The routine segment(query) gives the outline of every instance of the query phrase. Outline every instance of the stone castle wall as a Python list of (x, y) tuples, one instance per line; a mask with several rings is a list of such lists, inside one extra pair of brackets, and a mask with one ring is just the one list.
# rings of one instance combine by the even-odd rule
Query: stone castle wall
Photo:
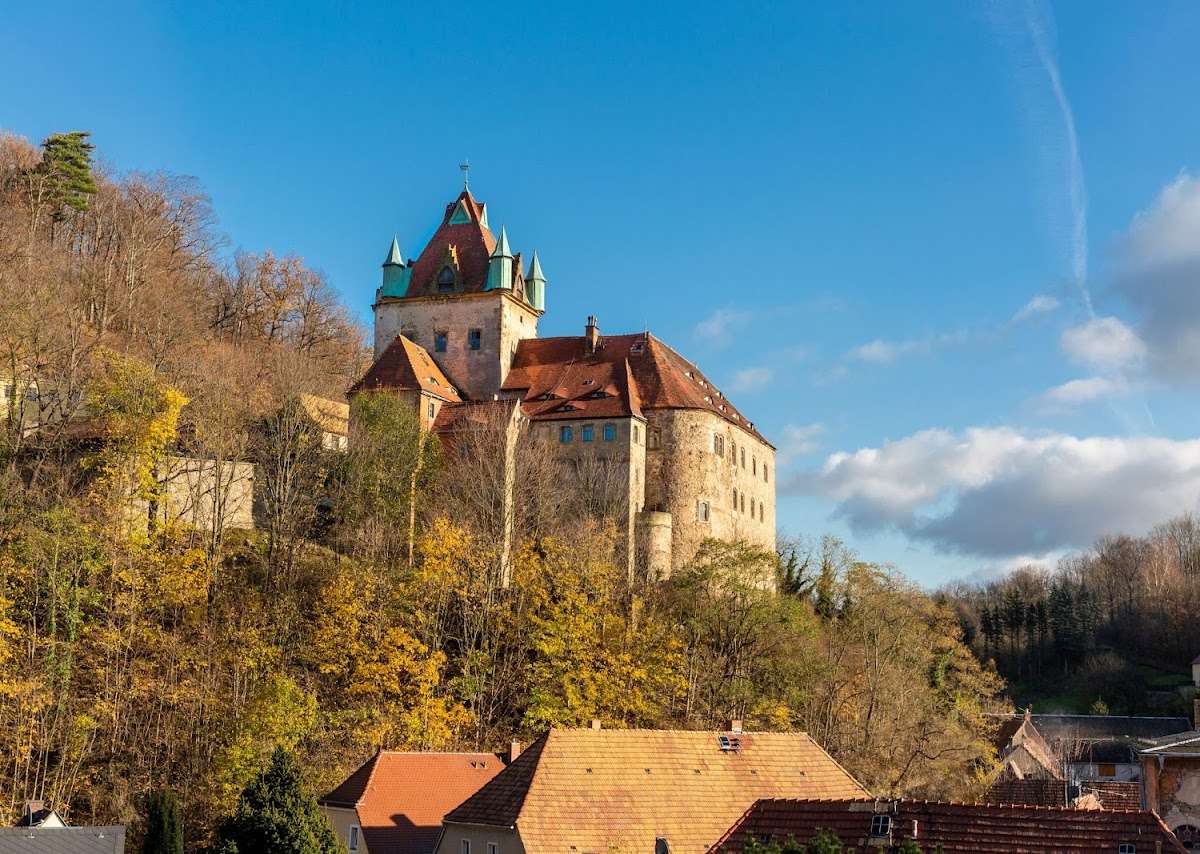
[[(670, 513), (672, 518), (671, 569), (677, 569), (692, 558), (703, 539), (743, 540), (773, 551), (776, 543), (775, 452), (769, 445), (714, 413), (702, 410), (652, 410), (647, 414), (650, 437), (647, 452), (645, 509)], [(707, 505), (708, 521), (702, 519), (702, 503)], [(735, 489), (738, 497), (734, 507)]]
[[(426, 349), (462, 394), (474, 400), (489, 400), (500, 387), (510, 366), (519, 340), (536, 337), (539, 313), (503, 291), (381, 300), (375, 307), (375, 358), (379, 357), (399, 333), (403, 334)], [(468, 346), (471, 329), (481, 330), (480, 348), (474, 351)], [(439, 331), (447, 334), (446, 352), (436, 352), (435, 336)]]

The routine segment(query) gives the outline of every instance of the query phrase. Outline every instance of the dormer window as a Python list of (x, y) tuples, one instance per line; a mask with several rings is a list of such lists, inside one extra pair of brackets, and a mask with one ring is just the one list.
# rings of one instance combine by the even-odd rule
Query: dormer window
[(455, 274), (453, 270), (450, 266), (444, 266), (438, 274), (437, 279), (437, 287), (439, 293), (448, 293), (454, 291), (455, 281)]
[(877, 814), (872, 816), (870, 836), (877, 838), (890, 836), (891, 830), (891, 816), (884, 814)]

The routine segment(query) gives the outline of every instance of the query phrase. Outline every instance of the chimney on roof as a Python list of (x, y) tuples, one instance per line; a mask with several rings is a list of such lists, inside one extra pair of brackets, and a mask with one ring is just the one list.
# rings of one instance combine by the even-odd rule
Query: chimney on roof
[(590, 728), (594, 731), (599, 731), (602, 727), (600, 719), (592, 719), (590, 723)]
[(521, 741), (514, 739), (510, 741), (507, 760), (508, 764), (511, 764), (520, 755), (522, 748)]
[(728, 731), (734, 734), (741, 734), (743, 731), (743, 721), (740, 719), (730, 719), (727, 723), (727, 727)]
[(597, 317), (593, 315), (588, 316), (585, 328), (586, 351), (589, 355), (595, 353), (599, 346), (600, 336)]

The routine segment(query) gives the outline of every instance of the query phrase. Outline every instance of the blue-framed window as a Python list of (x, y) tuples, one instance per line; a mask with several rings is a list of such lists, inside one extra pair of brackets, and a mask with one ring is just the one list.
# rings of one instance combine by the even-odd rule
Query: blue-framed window
[(581, 440), (584, 442), (592, 442), (594, 438), (594, 427), (590, 424), (585, 424), (581, 430)]
[(443, 331), (439, 332), (435, 332), (435, 352), (446, 352), (448, 340), (448, 333)]
[(573, 440), (573, 428), (569, 426), (560, 426), (559, 437), (560, 443), (567, 444), (571, 443)]
[(469, 349), (477, 351), (481, 349), (481, 329), (470, 329), (468, 337)]
[(616, 428), (614, 424), (610, 423), (606, 423), (603, 427), (603, 439), (607, 442), (611, 442), (615, 440), (616, 434)]

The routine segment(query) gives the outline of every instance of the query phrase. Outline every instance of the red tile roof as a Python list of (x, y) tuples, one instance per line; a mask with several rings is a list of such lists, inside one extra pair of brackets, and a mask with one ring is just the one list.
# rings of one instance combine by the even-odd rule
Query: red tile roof
[(986, 802), (1005, 804), (1018, 804), (1048, 806), (1066, 806), (1067, 785), (1066, 781), (1059, 779), (1002, 779), (990, 786), (984, 798)]
[(1142, 795), (1140, 782), (1123, 781), (1084, 781), (1080, 783), (1081, 795), (1094, 794), (1098, 799), (1102, 808), (1108, 810), (1128, 809), (1137, 810), (1142, 809)]
[(941, 850), (947, 854), (1073, 854), (1117, 853), (1120, 843), (1133, 843), (1139, 853), (1154, 854), (1158, 842), (1168, 854), (1183, 854), (1185, 849), (1154, 813), (1140, 810), (1087, 810), (1050, 807), (871, 799), (839, 800), (760, 800), (739, 819), (713, 850), (740, 852), (747, 840), (810, 840), (821, 829), (832, 830), (851, 852), (879, 852), (878, 839), (873, 845), (870, 836), (873, 815), (889, 815), (891, 824), (891, 844), (898, 846), (905, 839), (914, 838), (925, 851)]
[(364, 376), (350, 390), (350, 395), (360, 391), (381, 389), (410, 390), (424, 391), (450, 402), (458, 402), (462, 399), (457, 390), (425, 349), (403, 335), (399, 335), (375, 361)]
[[(526, 854), (602, 852), (614, 850), (653, 851), (656, 837), (667, 837), (672, 854), (703, 854), (757, 798), (769, 796), (857, 797), (867, 792), (805, 733), (741, 733), (629, 730), (552, 730), (537, 741), (510, 766), (447, 816), (445, 822), (516, 828)], [(720, 739), (734, 739), (735, 749), (723, 748)]]
[(368, 850), (373, 854), (433, 854), (440, 836), (442, 819), (447, 812), (472, 795), (505, 767), (502, 758), (491, 753), (411, 753), (383, 751), (372, 757), (319, 802), (324, 805), (355, 809)]
[(699, 369), (655, 336), (641, 333), (601, 337), (597, 351), (589, 354), (587, 337), (579, 336), (521, 340), (503, 390), (524, 395), (524, 413), (533, 420), (549, 420), (641, 416), (649, 409), (697, 409), (711, 412), (740, 427), (762, 441), (767, 441)]

